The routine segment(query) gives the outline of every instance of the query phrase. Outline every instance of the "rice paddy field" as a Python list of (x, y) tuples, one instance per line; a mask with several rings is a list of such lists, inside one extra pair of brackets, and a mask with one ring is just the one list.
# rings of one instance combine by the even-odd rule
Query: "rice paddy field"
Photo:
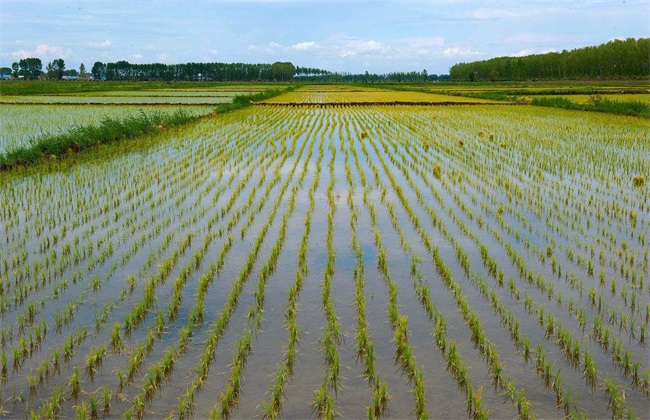
[[(96, 125), (106, 118), (112, 118), (119, 119), (146, 112), (172, 113), (180, 107), (173, 105), (161, 105), (146, 108), (136, 105), (122, 105), (118, 106), (79, 104), (62, 107), (50, 103), (46, 105), (26, 104), (0, 104), (0, 154), (8, 152), (18, 147), (29, 145), (31, 141), (43, 135), (62, 133), (75, 126)], [(181, 108), (186, 112), (193, 115), (204, 115), (214, 111), (214, 106), (198, 106), (192, 105)]]
[[(649, 120), (640, 118), (510, 104), (406, 105), (393, 102), (450, 102), (465, 98), (336, 86), (309, 86), (272, 99), (274, 106), (256, 106), (204, 119), (145, 138), (118, 142), (78, 153), (74, 158), (52, 160), (0, 172), (0, 412), (4, 417), (287, 418), (341, 417), (432, 418), (649, 418), (650, 370), (648, 351), (650, 312), (650, 257)], [(372, 106), (337, 106), (367, 97)], [(296, 102), (331, 106), (293, 107)]]
[(206, 115), (213, 111), (217, 105), (230, 103), (235, 96), (263, 92), (269, 86), (259, 84), (244, 85), (238, 84), (180, 89), (126, 90), (141, 86), (128, 84), (122, 89), (116, 90), (50, 94), (0, 94), (0, 154), (9, 152), (16, 148), (28, 145), (39, 136), (62, 133), (76, 126), (96, 125), (106, 118), (120, 119), (131, 115), (154, 112), (159, 113), (171, 113), (180, 108), (191, 115)]
[(321, 104), (369, 105), (389, 103), (428, 104), (453, 103), (486, 103), (490, 101), (472, 98), (437, 94), (432, 92), (392, 91), (383, 89), (366, 87), (358, 88), (347, 85), (342, 85), (327, 87), (317, 85), (303, 87), (302, 89), (295, 91), (263, 101), (264, 104), (281, 104), (286, 105), (293, 104), (298, 105)]

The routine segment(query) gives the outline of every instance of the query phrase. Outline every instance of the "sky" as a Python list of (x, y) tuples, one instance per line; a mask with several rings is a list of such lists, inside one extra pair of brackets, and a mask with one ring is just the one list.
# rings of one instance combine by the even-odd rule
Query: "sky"
[(500, 56), (517, 56), (566, 50), (605, 43), (614, 39), (650, 37), (650, 2), (645, 0), (587, 1), (542, 1), (536, 0), (502, 1), (446, 0), (383, 1), (337, 0), (322, 1), (298, 0), (184, 0), (168, 1), (78, 0), (72, 1), (50, 0), (0, 0), (0, 66), (8, 66), (22, 58), (37, 57), (45, 64), (57, 58), (64, 58), (67, 69), (78, 68), (81, 62), (89, 70), (95, 61), (108, 62), (123, 60), (134, 63), (238, 62), (253, 63), (272, 63), (276, 61), (290, 61), (296, 65), (351, 73), (427, 70), (429, 74), (447, 74), (454, 63), (482, 60)]

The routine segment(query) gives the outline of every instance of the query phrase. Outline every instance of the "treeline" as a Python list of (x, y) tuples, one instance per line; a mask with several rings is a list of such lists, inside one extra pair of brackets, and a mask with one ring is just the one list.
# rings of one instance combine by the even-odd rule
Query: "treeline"
[(119, 61), (110, 63), (95, 62), (91, 70), (94, 79), (101, 79), (122, 81), (126, 80), (139, 81), (226, 81), (241, 82), (264, 81), (291, 81), (296, 71), (294, 64), (287, 62), (278, 62), (271, 64), (223, 63), (201, 63), (167, 64), (158, 63), (146, 64), (136, 64), (125, 61)]
[(346, 73), (330, 72), (325, 70), (302, 68), (298, 67), (294, 80), (304, 82), (348, 82), (357, 83), (361, 82), (376, 83), (386, 82), (397, 83), (403, 82), (408, 83), (417, 83), (443, 81), (449, 81), (449, 75), (445, 75), (429, 74), (425, 69), (421, 72), (416, 71), (408, 72), (394, 72), (383, 74), (373, 74), (368, 72), (356, 74), (354, 73)]
[(540, 79), (579, 79), (648, 77), (650, 73), (650, 38), (629, 38), (625, 40), (614, 40), (604, 44), (576, 49), (570, 51), (564, 50), (560, 53), (556, 52), (519, 57), (501, 57), (476, 62), (456, 64), (450, 68), (450, 77), (452, 81), (495, 81), (499, 80), (516, 81)]
[[(384, 74), (368, 73), (340, 73), (317, 68), (295, 66), (289, 62), (278, 62), (270, 64), (224, 63), (202, 63), (168, 64), (156, 63), (138, 64), (121, 61), (104, 63), (96, 61), (90, 71), (93, 79), (115, 81), (200, 81), (249, 82), (268, 81), (287, 82), (291, 81), (310, 82), (358, 82), (379, 83), (383, 82), (398, 83), (417, 83), (443, 81), (449, 81), (450, 75), (428, 74), (427, 70), (406, 72), (392, 72)], [(74, 69), (66, 69), (64, 59), (55, 59), (47, 65), (47, 71), (43, 72), (42, 61), (38, 58), (27, 58), (12, 64), (12, 68), (0, 68), (2, 72), (10, 73), (14, 78), (23, 77), (29, 79), (60, 79), (64, 76), (84, 76), (87, 71), (82, 63), (78, 72)]]

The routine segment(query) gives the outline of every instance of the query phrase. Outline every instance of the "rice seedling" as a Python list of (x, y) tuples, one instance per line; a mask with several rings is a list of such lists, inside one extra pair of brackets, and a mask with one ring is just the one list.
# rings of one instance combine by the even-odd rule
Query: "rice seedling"
[(80, 375), (78, 366), (75, 366), (72, 374), (68, 380), (68, 388), (73, 398), (77, 398), (81, 389)]
[(103, 411), (104, 415), (109, 415), (111, 410), (111, 405), (112, 395), (110, 390), (107, 386), (103, 386), (102, 389)]
[(633, 185), (638, 188), (643, 187), (645, 184), (645, 176), (643, 175), (635, 175), (633, 178)]

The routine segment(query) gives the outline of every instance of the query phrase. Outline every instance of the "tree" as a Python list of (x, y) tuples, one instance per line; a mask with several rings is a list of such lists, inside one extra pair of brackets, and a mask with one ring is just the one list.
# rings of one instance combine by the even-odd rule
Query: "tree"
[(60, 80), (63, 77), (65, 68), (65, 63), (63, 59), (59, 58), (60, 59), (56, 59), (52, 62), (54, 67), (55, 75), (56, 79)]
[(79, 69), (79, 75), (80, 77), (84, 77), (86, 74), (86, 69), (84, 64), (82, 63), (81, 62)]
[(422, 72), (422, 74), (423, 82), (427, 82), (428, 80), (428, 73), (426, 69), (425, 68)]
[(13, 64), (12, 62), (12, 71), (13, 69), (12, 76), (14, 77), (18, 77), (19, 73), (20, 67), (18, 62), (14, 62)]
[(46, 77), (49, 79), (53, 79), (56, 77), (55, 72), (55, 67), (53, 63), (54, 62), (49, 62), (46, 66), (45, 71), (46, 69)]
[(91, 73), (94, 79), (100, 79), (101, 77), (106, 75), (106, 65), (103, 63), (99, 61), (95, 62), (91, 70)]
[(9, 67), (0, 67), (0, 75), (10, 75), (12, 73), (12, 69)]
[(272, 64), (271, 69), (273, 79), (284, 82), (287, 81), (291, 81), (296, 71), (295, 66), (290, 62), (277, 62)]
[(28, 79), (37, 79), (41, 75), (42, 71), (42, 63), (40, 58), (30, 58), (21, 59), (18, 63), (20, 69), (18, 74), (24, 76)]

